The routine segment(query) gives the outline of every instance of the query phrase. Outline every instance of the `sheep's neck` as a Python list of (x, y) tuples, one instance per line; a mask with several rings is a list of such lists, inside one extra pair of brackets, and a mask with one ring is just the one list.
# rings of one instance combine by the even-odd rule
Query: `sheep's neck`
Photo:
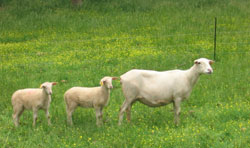
[(102, 86), (101, 85), (102, 93), (109, 98), (110, 90), (111, 89), (106, 88), (108, 87)]
[(197, 70), (195, 65), (193, 66), (189, 69), (187, 71), (187, 77), (190, 83), (191, 88), (193, 88), (197, 81), (199, 80), (200, 74)]
[(46, 104), (46, 102), (49, 103), (51, 102), (51, 95), (48, 95), (44, 89), (42, 92), (43, 93), (43, 97), (47, 99), (44, 100)]

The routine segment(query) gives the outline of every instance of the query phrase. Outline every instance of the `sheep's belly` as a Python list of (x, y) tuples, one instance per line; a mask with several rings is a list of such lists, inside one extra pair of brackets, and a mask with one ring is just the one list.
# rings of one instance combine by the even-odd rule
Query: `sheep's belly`
[(151, 107), (158, 107), (163, 106), (169, 104), (173, 102), (172, 100), (166, 100), (162, 99), (156, 100), (148, 100), (144, 98), (140, 98), (137, 100), (144, 104)]
[(92, 108), (93, 107), (93, 103), (92, 102), (84, 101), (80, 101), (82, 102), (78, 102), (78, 105), (82, 107), (88, 108)]

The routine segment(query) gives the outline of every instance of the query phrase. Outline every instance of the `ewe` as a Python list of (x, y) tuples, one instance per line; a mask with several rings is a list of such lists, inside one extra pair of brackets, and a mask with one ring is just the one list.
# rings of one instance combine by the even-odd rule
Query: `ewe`
[(127, 120), (130, 121), (131, 115), (131, 108), (133, 103), (137, 101), (142, 103), (151, 107), (157, 107), (173, 103), (174, 109), (175, 120), (175, 124), (178, 125), (179, 121), (179, 117), (181, 109), (180, 106), (181, 102), (189, 97), (193, 87), (199, 78), (201, 74), (212, 74), (213, 70), (210, 65), (214, 62), (213, 61), (205, 58), (201, 58), (194, 61), (194, 65), (190, 69), (186, 70), (173, 70), (160, 72), (156, 71), (146, 70), (136, 70), (138, 69), (131, 70), (121, 76), (120, 80), (125, 98), (125, 100), (120, 110), (119, 117), (119, 126), (121, 124), (123, 117), (125, 111), (127, 111)]
[(72, 125), (72, 114), (77, 107), (79, 106), (87, 108), (95, 108), (96, 114), (96, 123), (98, 126), (102, 124), (102, 110), (108, 103), (110, 95), (110, 89), (114, 88), (113, 87), (112, 84), (112, 80), (118, 79), (114, 77), (103, 77), (100, 82), (101, 86), (97, 87), (87, 88), (89, 87), (75, 87), (71, 88), (65, 92), (64, 97), (64, 98), (66, 105), (67, 118), (68, 124)]
[(51, 100), (52, 89), (52, 85), (56, 85), (56, 82), (46, 82), (42, 84), (40, 88), (30, 88), (19, 90), (16, 91), (12, 96), (13, 116), (13, 120), (16, 127), (19, 125), (19, 119), (24, 110), (25, 109), (32, 110), (33, 112), (33, 126), (35, 126), (37, 118), (37, 113), (39, 109), (43, 109), (46, 113), (46, 116), (48, 120), (48, 125), (52, 124), (51, 123), (50, 121), (49, 108)]

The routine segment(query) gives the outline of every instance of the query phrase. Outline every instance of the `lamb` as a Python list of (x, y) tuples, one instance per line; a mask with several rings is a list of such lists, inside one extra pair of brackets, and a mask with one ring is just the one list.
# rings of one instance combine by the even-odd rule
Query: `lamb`
[(17, 91), (13, 93), (12, 98), (13, 113), (12, 118), (13, 116), (14, 125), (17, 127), (19, 124), (19, 120), (21, 115), (25, 109), (34, 111), (33, 112), (33, 126), (35, 126), (37, 118), (37, 113), (39, 109), (43, 109), (46, 113), (46, 116), (48, 120), (48, 125), (51, 125), (50, 117), (49, 112), (49, 108), (51, 100), (52, 90), (52, 86), (58, 84), (55, 82), (45, 82), (39, 87), (41, 88), (30, 88), (18, 90)]
[(175, 119), (175, 124), (178, 125), (180, 120), (179, 117), (181, 109), (181, 102), (189, 97), (192, 89), (198, 80), (201, 74), (212, 74), (213, 70), (210, 66), (215, 62), (205, 58), (201, 58), (194, 61), (194, 65), (190, 69), (186, 70), (174, 70), (158, 72), (159, 71), (145, 70), (140, 70), (134, 69), (129, 71), (121, 76), (120, 75), (120, 80), (125, 98), (124, 102), (120, 109), (119, 120), (118, 124), (121, 125), (123, 117), (125, 110), (127, 113), (127, 119), (129, 123), (131, 119), (131, 108), (133, 103), (137, 101), (142, 103), (151, 107), (157, 107), (173, 103)]
[(102, 111), (104, 107), (108, 104), (110, 96), (110, 91), (113, 87), (112, 82), (112, 80), (118, 79), (115, 77), (109, 77), (105, 76), (107, 77), (102, 78), (100, 82), (101, 86), (89, 88), (90, 87), (75, 87), (71, 88), (65, 92), (64, 96), (65, 104), (66, 102), (67, 121), (69, 125), (72, 125), (72, 114), (77, 107), (79, 106), (87, 108), (95, 108), (96, 114), (96, 123), (99, 127), (102, 123), (102, 116), (103, 112)]

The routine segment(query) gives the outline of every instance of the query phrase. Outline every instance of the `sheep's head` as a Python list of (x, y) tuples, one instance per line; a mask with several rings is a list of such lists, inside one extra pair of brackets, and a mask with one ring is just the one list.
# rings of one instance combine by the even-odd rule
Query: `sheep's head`
[(214, 62), (215, 61), (204, 58), (201, 58), (196, 60), (195, 59), (194, 64), (195, 64), (197, 68), (199, 73), (202, 74), (212, 74), (213, 72), (213, 70), (211, 66)]
[(100, 82), (100, 85), (105, 87), (109, 89), (112, 89), (113, 88), (112, 81), (112, 80), (116, 80), (118, 78), (116, 77), (109, 77), (105, 76), (107, 77), (102, 78)]
[(41, 84), (40, 88), (41, 88), (49, 95), (53, 94), (52, 93), (52, 86), (57, 84), (57, 82), (46, 82), (42, 84)]

